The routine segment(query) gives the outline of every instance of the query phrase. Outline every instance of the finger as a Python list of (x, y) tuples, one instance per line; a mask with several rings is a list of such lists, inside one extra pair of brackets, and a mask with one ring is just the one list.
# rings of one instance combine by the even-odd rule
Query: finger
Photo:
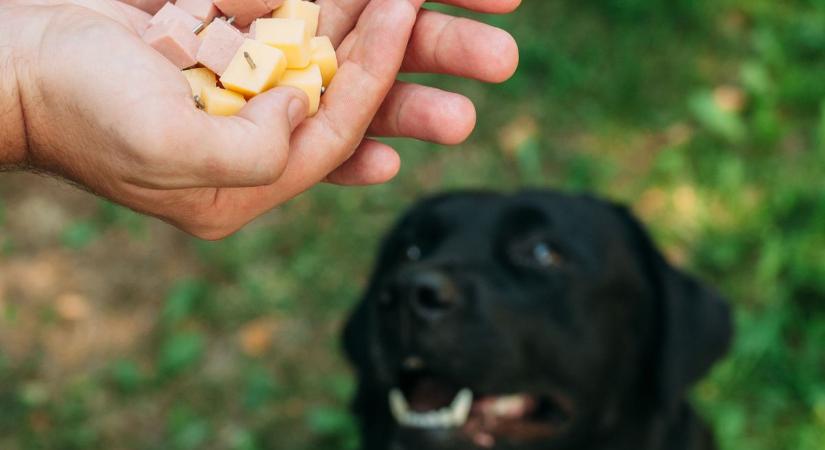
[[(353, 43), (352, 49), (344, 60), (338, 72), (324, 95), (321, 110), (311, 124), (298, 130), (297, 141), (310, 143), (298, 156), (304, 153), (310, 154), (320, 147), (341, 147), (342, 140), (350, 145), (349, 150), (340, 150), (339, 161), (329, 161), (335, 164), (330, 171), (340, 164), (360, 142), (369, 125), (387, 94), (393, 85), (415, 20), (415, 10), (408, 1), (390, 0), (373, 0), (350, 39)], [(311, 145), (320, 143), (324, 145)]]
[(320, 6), (319, 27), (318, 34), (329, 36), (336, 49), (343, 40), (345, 36), (351, 31), (357, 22), (358, 18), (364, 10), (370, 0), (318, 0), (317, 2)]
[[(92, 0), (70, 0), (71, 4), (83, 7), (92, 10), (109, 18), (123, 25), (131, 28), (139, 34), (148, 26), (148, 21), (152, 18), (149, 14), (135, 7), (121, 1), (103, 2)], [(43, 4), (49, 4), (48, 0)]]
[[(336, 48), (342, 42), (344, 38), (353, 28), (364, 9), (371, 0), (318, 0), (317, 3), (322, 7), (319, 22), (319, 34), (329, 36)], [(439, 3), (457, 6), (476, 12), (501, 14), (511, 12), (519, 6), (522, 0), (440, 0)], [(414, 6), (420, 7), (423, 2), (422, 0), (414, 0)]]
[(419, 14), (402, 68), (405, 72), (422, 72), (447, 74), (489, 82), (502, 82), (510, 78), (516, 70), (519, 58), (517, 44), (511, 35), (500, 29), (472, 20), (454, 17), (434, 11), (421, 10)]
[(156, 189), (173, 189), (207, 187), (237, 187), (266, 185), (275, 182), (283, 171), (288, 157), (290, 135), (306, 116), (308, 108), (308, 100), (302, 91), (292, 88), (277, 88), (255, 97), (235, 116), (227, 117), (211, 115), (196, 109), (185, 93), (185, 104), (166, 105), (166, 112), (154, 111), (155, 116), (145, 128), (151, 131), (142, 139), (150, 155), (141, 167), (127, 176), (127, 181), (137, 186)]
[(389, 137), (408, 137), (448, 145), (453, 145), (463, 142), (474, 129), (476, 121), (476, 113), (472, 102), (464, 96), (434, 88), (409, 83), (397, 82), (384, 101), (369, 130), (370, 135)]
[(435, 2), (455, 6), (473, 11), (482, 13), (503, 14), (509, 13), (515, 10), (521, 4), (521, 0), (427, 0), (430, 2)]
[(365, 139), (352, 156), (326, 178), (327, 182), (341, 185), (360, 186), (384, 183), (392, 179), (398, 172), (400, 168), (400, 157), (392, 147), (377, 141)]

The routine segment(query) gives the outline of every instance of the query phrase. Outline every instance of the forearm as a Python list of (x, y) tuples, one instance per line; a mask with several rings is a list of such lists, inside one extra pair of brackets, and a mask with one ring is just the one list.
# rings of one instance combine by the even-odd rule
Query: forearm
[(0, 29), (0, 169), (13, 168), (24, 164), (26, 160), (27, 148), (25, 117), (22, 105), (17, 73), (17, 66), (20, 62), (18, 44), (17, 39), (14, 34), (15, 26), (7, 26), (12, 20), (9, 5), (0, 6), (0, 23), (4, 24)]

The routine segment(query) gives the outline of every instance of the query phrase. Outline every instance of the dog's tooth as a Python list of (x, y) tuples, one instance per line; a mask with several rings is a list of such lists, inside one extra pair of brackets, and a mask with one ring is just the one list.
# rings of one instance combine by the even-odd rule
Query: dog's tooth
[(427, 428), (437, 428), (439, 425), (439, 416), (435, 413), (424, 413), (421, 418), (422, 427)]
[(439, 425), (443, 428), (451, 428), (455, 427), (455, 425), (451, 411), (443, 411), (440, 415)]
[(442, 410), (428, 413), (421, 413), (409, 412), (402, 424), (403, 425), (415, 428), (425, 428), (429, 429), (438, 428), (448, 428), (452, 427), (452, 416), (450, 412)]
[(411, 417), (409, 406), (403, 393), (399, 389), (395, 388), (389, 392), (389, 402), (391, 411), (396, 420), (401, 424), (405, 424)]
[(451, 408), (442, 408), (437, 414), (439, 426), (443, 428), (449, 428), (453, 427), (453, 416)]
[(427, 413), (423, 416), (424, 421), (424, 425), (428, 428), (436, 428), (441, 427), (441, 417), (440, 413), (436, 411), (437, 412), (433, 412)]
[(422, 427), (429, 428), (435, 428), (439, 426), (439, 418), (437, 414), (432, 413), (428, 413), (421, 417), (422, 421)]
[(465, 424), (469, 416), (472, 406), (474, 396), (470, 389), (464, 388), (456, 396), (451, 405), (451, 413), (456, 426), (461, 426)]
[(465, 388), (457, 394), (451, 405), (432, 412), (418, 413), (411, 410), (403, 392), (396, 388), (389, 391), (389, 403), (392, 415), (400, 425), (413, 428), (450, 428), (462, 426), (468, 418), (473, 398), (472, 392)]

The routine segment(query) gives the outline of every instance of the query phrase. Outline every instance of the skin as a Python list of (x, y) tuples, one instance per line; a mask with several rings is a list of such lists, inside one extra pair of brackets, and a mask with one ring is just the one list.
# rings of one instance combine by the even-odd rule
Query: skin
[[(251, 220), (323, 181), (345, 185), (384, 183), (398, 172), (400, 160), (394, 149), (369, 137), (408, 137), (446, 144), (463, 142), (476, 124), (473, 104), (462, 95), (396, 81), (399, 71), (441, 73), (498, 83), (510, 77), (517, 66), (518, 52), (511, 35), (482, 23), (421, 9), (424, 0), (319, 0), (322, 10), (319, 34), (329, 35), (338, 48), (339, 72), (324, 96), (319, 114), (306, 119), (307, 99), (300, 91), (279, 87), (254, 98), (236, 117), (213, 117), (195, 108), (188, 86), (178, 69), (141, 41), (138, 33), (161, 3), (154, 0), (130, 0), (133, 6), (111, 0), (8, 0), (0, 4), (0, 103), (0, 168), (25, 168), (58, 175), (95, 193), (143, 213), (155, 216), (203, 239), (220, 239), (237, 231)], [(505, 13), (514, 10), (521, 0), (441, 0), (445, 3), (480, 12)]]

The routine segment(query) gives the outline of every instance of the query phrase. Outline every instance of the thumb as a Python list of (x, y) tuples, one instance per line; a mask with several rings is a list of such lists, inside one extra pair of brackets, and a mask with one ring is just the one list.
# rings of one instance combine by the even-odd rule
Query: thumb
[(142, 186), (160, 189), (170, 189), (204, 187), (246, 187), (272, 184), (282, 175), (288, 159), (291, 134), (306, 117), (308, 109), (307, 95), (295, 88), (276, 88), (255, 97), (235, 116), (214, 116), (197, 109), (188, 101), (165, 113), (166, 123), (153, 153), (162, 157), (152, 159), (157, 162), (152, 169), (143, 173), (142, 180), (133, 182)]
[(272, 128), (281, 127), (286, 119), (291, 134), (307, 116), (309, 100), (306, 94), (299, 89), (291, 87), (280, 87), (268, 91), (253, 98), (239, 113), (238, 117), (245, 118), (259, 126)]

